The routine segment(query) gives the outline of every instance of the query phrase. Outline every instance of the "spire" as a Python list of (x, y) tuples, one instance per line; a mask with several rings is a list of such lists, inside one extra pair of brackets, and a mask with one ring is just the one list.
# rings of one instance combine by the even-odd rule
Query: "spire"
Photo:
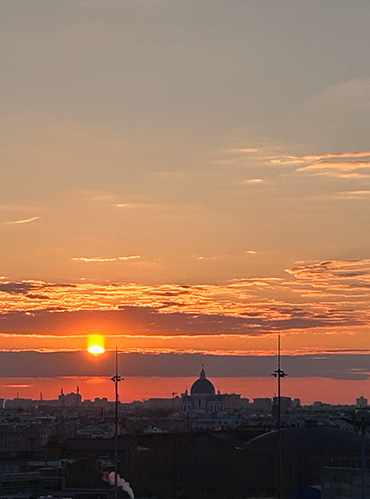
[(204, 364), (202, 364), (202, 368), (200, 374), (200, 379), (204, 379), (206, 378), (206, 374), (204, 368)]

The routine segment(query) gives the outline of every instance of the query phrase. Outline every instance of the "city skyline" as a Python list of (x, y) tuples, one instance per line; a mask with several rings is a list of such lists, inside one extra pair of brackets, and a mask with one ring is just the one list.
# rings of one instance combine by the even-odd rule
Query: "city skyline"
[[(122, 376), (192, 377), (203, 362), (214, 377), (261, 379), (275, 369), (276, 337), (281, 334), (284, 368), (290, 376), (286, 386), (301, 382), (303, 399), (311, 397), (319, 379), (328, 384), (327, 394), (346, 398), (352, 385), (355, 398), (369, 386), (370, 262), (370, 146), (368, 136), (370, 97), (370, 73), (367, 58), (370, 6), (366, 0), (329, 2), (297, 0), (249, 0), (243, 1), (147, 0), (51, 2), (0, 2), (2, 31), (1, 125), (0, 246), (0, 378), (106, 375), (111, 352), (118, 347)], [(99, 360), (85, 354), (91, 334), (104, 335), (107, 354)]]

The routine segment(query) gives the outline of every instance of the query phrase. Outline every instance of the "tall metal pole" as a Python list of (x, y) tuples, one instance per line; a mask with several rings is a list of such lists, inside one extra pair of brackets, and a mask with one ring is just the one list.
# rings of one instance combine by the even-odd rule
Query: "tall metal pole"
[(361, 499), (366, 499), (366, 438), (365, 440), (366, 432), (366, 422), (364, 421), (361, 427), (361, 481)]
[(280, 331), (278, 334), (277, 363), (277, 368), (272, 375), (277, 378), (277, 386), (278, 390), (277, 401), (277, 430), (278, 434), (277, 465), (277, 485), (278, 499), (281, 499), (282, 479), (282, 470), (281, 447), (281, 378), (288, 375), (281, 369), (281, 354), (280, 335)]
[(278, 394), (278, 398), (277, 417), (278, 430), (280, 433), (281, 425), (281, 377), (285, 375), (281, 370), (281, 343), (280, 332), (278, 335), (278, 353), (277, 358), (278, 368), (276, 372), (277, 376)]
[(115, 460), (114, 493), (114, 499), (118, 499), (118, 455), (119, 457), (118, 448), (118, 406), (119, 398), (118, 387), (118, 383), (122, 380), (118, 373), (118, 351), (116, 345), (115, 356), (115, 375), (111, 379), (115, 384), (115, 450), (114, 448)]

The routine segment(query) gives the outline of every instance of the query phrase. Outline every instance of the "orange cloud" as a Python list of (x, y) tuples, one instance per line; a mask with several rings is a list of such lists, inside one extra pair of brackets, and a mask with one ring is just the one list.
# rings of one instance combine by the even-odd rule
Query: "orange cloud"
[(131, 256), (109, 257), (74, 257), (70, 259), (73, 261), (88, 262), (99, 263), (119, 261), (126, 261), (140, 259), (141, 257), (137, 255), (136, 255)]
[(353, 158), (366, 157), (370, 156), (370, 151), (365, 151), (361, 152), (353, 152), (337, 153), (333, 153), (317, 155), (307, 155), (302, 157), (303, 160), (308, 161), (319, 161), (324, 159), (339, 158)]
[(41, 217), (38, 216), (30, 218), (13, 221), (3, 222), (3, 224), (24, 224), (32, 222), (41, 218)]
[(264, 180), (260, 178), (254, 178), (250, 179), (244, 180), (243, 179), (242, 184), (260, 184), (264, 183)]
[(320, 327), (357, 326), (370, 323), (370, 260), (354, 261), (332, 261), (309, 264), (301, 262), (294, 268), (287, 269), (286, 279), (274, 277), (233, 281), (222, 285), (210, 284), (183, 286), (175, 284), (143, 285), (133, 283), (103, 284), (83, 283), (67, 285), (61, 285), (37, 281), (11, 282), (3, 279), (0, 283), (0, 314), (10, 320), (11, 314), (24, 314), (36, 323), (46, 321), (46, 314), (56, 314), (55, 319), (63, 313), (114, 313), (103, 322), (110, 331), (115, 321), (122, 334), (128, 327), (123, 328), (121, 321), (130, 316), (129, 310), (136, 311), (134, 329), (137, 334), (141, 330), (148, 334), (152, 331), (181, 334), (187, 331), (191, 334), (234, 333), (257, 335), (280, 330), (306, 330)]
[(299, 172), (305, 171), (328, 170), (353, 171), (370, 168), (370, 161), (334, 162), (318, 161), (320, 162), (315, 162), (307, 166), (296, 169)]
[(356, 199), (354, 200), (368, 198), (370, 195), (370, 190), (359, 190), (357, 191), (347, 191), (335, 193), (331, 195), (332, 198), (337, 199), (349, 200)]

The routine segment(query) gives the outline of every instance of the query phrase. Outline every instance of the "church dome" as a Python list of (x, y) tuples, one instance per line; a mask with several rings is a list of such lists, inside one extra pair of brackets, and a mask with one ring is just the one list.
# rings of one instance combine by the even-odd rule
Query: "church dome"
[(191, 388), (191, 395), (215, 395), (215, 389), (213, 385), (206, 377), (206, 375), (203, 366), (202, 369), (200, 373), (200, 377), (194, 382)]

